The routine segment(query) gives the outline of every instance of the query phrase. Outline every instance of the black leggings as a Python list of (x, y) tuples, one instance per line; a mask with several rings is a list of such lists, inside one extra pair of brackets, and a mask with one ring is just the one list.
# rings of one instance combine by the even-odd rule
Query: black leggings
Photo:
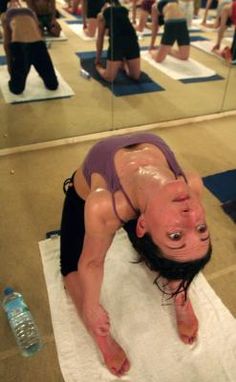
[[(61, 272), (63, 276), (67, 275), (71, 272), (77, 271), (78, 266), (78, 262), (82, 251), (85, 232), (84, 218), (84, 214), (85, 202), (76, 192), (73, 185), (73, 177), (65, 181), (64, 190), (66, 194), (63, 208), (61, 224), (60, 247), (60, 262)], [(126, 223), (123, 227), (127, 233), (129, 238), (131, 242), (135, 234), (136, 224), (137, 220), (136, 219)], [(70, 183), (72, 184), (65, 191), (65, 184)]]
[(46, 88), (50, 90), (56, 90), (58, 86), (58, 82), (53, 66), (52, 62), (47, 50), (45, 43), (42, 41), (36, 41), (38, 42), (29, 43), (13, 42), (9, 44), (10, 50), (10, 69), (11, 77), (9, 83), (9, 88), (12, 93), (16, 94), (20, 94), (24, 91), (27, 77), (30, 70), (31, 65), (34, 66), (39, 75), (42, 79)]

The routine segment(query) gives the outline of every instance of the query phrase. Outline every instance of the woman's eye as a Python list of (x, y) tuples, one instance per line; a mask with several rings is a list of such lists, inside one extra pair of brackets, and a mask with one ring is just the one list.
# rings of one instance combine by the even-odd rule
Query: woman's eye
[(201, 224), (197, 226), (197, 231), (200, 233), (205, 233), (207, 230), (207, 225), (205, 224)]
[(174, 233), (169, 233), (168, 236), (171, 240), (176, 241), (180, 240), (182, 237), (182, 233), (180, 232), (172, 232)]

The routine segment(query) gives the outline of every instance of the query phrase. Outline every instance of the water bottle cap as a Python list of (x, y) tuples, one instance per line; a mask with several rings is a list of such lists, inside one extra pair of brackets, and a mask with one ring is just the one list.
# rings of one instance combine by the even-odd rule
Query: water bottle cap
[(7, 296), (13, 293), (14, 291), (15, 290), (11, 287), (6, 287), (4, 290), (4, 295)]

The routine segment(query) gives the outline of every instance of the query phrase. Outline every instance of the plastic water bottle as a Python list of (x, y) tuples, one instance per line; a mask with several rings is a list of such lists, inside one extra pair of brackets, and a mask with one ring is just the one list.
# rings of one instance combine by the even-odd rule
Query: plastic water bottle
[(33, 355), (41, 349), (42, 345), (38, 329), (30, 312), (28, 307), (24, 301), (23, 296), (19, 293), (14, 291), (14, 289), (10, 287), (4, 288), (4, 297), (2, 305), (5, 311), (11, 328), (13, 332), (20, 350), (23, 355), (27, 357)]

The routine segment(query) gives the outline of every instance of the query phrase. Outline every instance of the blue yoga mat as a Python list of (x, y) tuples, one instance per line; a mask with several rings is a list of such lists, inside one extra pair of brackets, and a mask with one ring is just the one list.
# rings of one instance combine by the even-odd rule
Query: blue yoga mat
[(6, 60), (6, 56), (0, 56), (0, 65), (6, 65), (7, 64)]
[[(137, 81), (131, 79), (122, 71), (119, 72), (117, 77), (113, 83), (111, 84), (103, 80), (97, 72), (94, 64), (96, 52), (79, 52), (75, 54), (80, 58), (81, 66), (84, 69), (91, 75), (91, 77), (99, 82), (104, 86), (110, 89), (114, 95), (118, 97), (123, 96), (133, 95), (147, 93), (161, 91), (166, 90), (151, 79), (146, 73), (142, 72), (139, 80)], [(102, 63), (105, 67), (105, 58), (106, 54), (103, 52)]]
[(209, 39), (205, 37), (197, 35), (193, 36), (190, 36), (190, 42), (199, 41), (209, 41)]
[(225, 213), (230, 216), (230, 217), (236, 223), (236, 170), (231, 170), (224, 172), (215, 174), (203, 178), (203, 183), (219, 200), (222, 203), (221, 206)]
[(236, 200), (236, 168), (235, 170), (231, 170), (216, 174), (208, 176), (203, 178), (204, 185), (223, 203), (232, 200)]
[(82, 24), (83, 22), (82, 17), (80, 16), (78, 16), (76, 20), (68, 20), (65, 22), (69, 25), (78, 24)]

